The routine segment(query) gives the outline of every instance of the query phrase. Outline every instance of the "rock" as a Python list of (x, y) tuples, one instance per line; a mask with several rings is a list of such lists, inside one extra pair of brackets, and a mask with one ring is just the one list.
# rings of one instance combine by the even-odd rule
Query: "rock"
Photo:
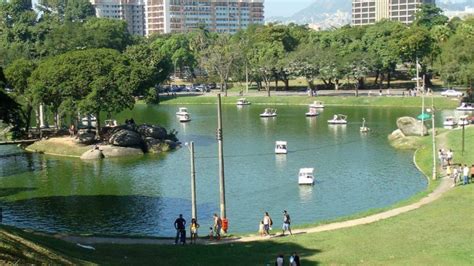
[(171, 149), (176, 149), (177, 145), (178, 145), (177, 142), (176, 142), (172, 140), (167, 140), (169, 139), (165, 140), (165, 144), (167, 144), (170, 150)]
[(165, 128), (158, 126), (152, 126), (145, 124), (138, 126), (137, 130), (139, 134), (143, 136), (145, 138), (151, 138), (163, 140), (164, 139), (167, 137), (167, 132)]
[(143, 141), (140, 135), (136, 132), (130, 130), (122, 129), (112, 135), (109, 139), (109, 143), (115, 146), (126, 147), (141, 147), (143, 143)]
[(423, 132), (423, 136), (428, 134), (427, 129), (425, 125), (421, 125), (422, 122), (415, 119), (416, 118), (408, 117), (401, 117), (397, 119), (397, 126), (402, 132), (405, 136), (420, 136)]
[(394, 141), (394, 140), (406, 137), (400, 129), (398, 129), (394, 131), (388, 136), (388, 138), (390, 141)]
[(101, 150), (97, 149), (92, 149), (88, 151), (87, 151), (82, 154), (80, 158), (84, 160), (96, 160), (104, 158), (104, 155)]
[(95, 134), (93, 133), (87, 133), (87, 132), (78, 135), (78, 139), (79, 143), (87, 145), (91, 145), (91, 144), (95, 143), (96, 139), (95, 138)]
[(164, 144), (162, 140), (151, 138), (150, 137), (145, 139), (146, 149), (148, 152), (153, 153), (161, 153), (163, 150), (163, 144)]
[(112, 158), (117, 157), (134, 156), (142, 155), (144, 154), (142, 150), (138, 148), (123, 147), (108, 145), (104, 145), (106, 146), (100, 146), (100, 148), (105, 158)]

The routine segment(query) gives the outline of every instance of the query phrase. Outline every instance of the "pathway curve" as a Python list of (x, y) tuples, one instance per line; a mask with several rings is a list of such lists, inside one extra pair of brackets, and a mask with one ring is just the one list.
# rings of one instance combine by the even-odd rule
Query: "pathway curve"
[[(444, 176), (441, 181), (440, 185), (431, 193), (417, 202), (404, 206), (361, 218), (340, 222), (336, 222), (309, 228), (292, 230), (293, 234), (295, 235), (328, 231), (372, 223), (399, 215), (417, 209), (438, 199), (446, 192), (452, 188), (452, 183), (448, 177)], [(89, 245), (98, 244), (156, 244), (167, 245), (175, 243), (173, 239), (155, 238), (131, 238), (109, 237), (97, 237), (77, 236), (55, 235), (55, 237), (72, 243), (77, 243)], [(244, 242), (263, 241), (274, 238), (281, 237), (281, 235), (277, 234), (275, 235), (265, 237), (254, 235), (239, 237), (226, 238), (219, 241), (211, 241), (204, 239), (199, 239), (197, 244), (204, 244), (208, 245)], [(437, 139), (440, 147), (446, 147), (446, 133), (439, 135)]]

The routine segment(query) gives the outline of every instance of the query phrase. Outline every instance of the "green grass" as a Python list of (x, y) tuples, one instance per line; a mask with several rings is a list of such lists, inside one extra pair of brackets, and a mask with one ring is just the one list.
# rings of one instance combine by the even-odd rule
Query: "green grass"
[[(284, 105), (306, 105), (316, 100), (324, 102), (326, 106), (357, 106), (390, 107), (421, 107), (421, 97), (373, 97), (335, 96), (324, 96), (318, 97), (296, 96), (274, 96), (270, 97), (262, 96), (250, 96), (246, 97), (252, 104), (273, 106)], [(163, 98), (161, 104), (170, 104), (174, 105), (181, 104), (216, 104), (217, 100), (216, 96), (203, 95), (201, 96), (183, 96), (175, 98)], [(454, 108), (458, 105), (458, 101), (450, 98), (438, 97), (434, 97), (434, 105), (439, 109), (445, 109)], [(235, 105), (236, 102), (239, 97), (235, 96), (229, 96), (227, 97), (222, 97), (222, 103)], [(426, 104), (431, 103), (428, 99)]]
[[(79, 259), (93, 263), (109, 265), (153, 264), (166, 265), (261, 265), (272, 264), (277, 254), (282, 253), (287, 257), (293, 250), (300, 254), (303, 265), (329, 264), (334, 265), (373, 264), (408, 265), (471, 265), (474, 261), (474, 237), (473, 230), (474, 213), (471, 206), (474, 201), (474, 185), (456, 187), (438, 200), (417, 210), (371, 224), (321, 233), (296, 235), (291, 237), (277, 238), (266, 241), (209, 246), (188, 246), (120, 245), (105, 244), (95, 245), (96, 251), (82, 249), (74, 245), (45, 236), (41, 236), (8, 227), (0, 227), (0, 231), (5, 230), (32, 241), (52, 252), (63, 255), (73, 261)], [(463, 160), (474, 162), (474, 128), (466, 128), (465, 136), (466, 142), (465, 153), (463, 157), (459, 155), (461, 130), (447, 133), (447, 142), (455, 152), (455, 160)], [(423, 171), (430, 171), (431, 152), (419, 151), (416, 156), (417, 163)]]
[(48, 154), (64, 156), (73, 157), (79, 157), (85, 152), (91, 149), (91, 146), (83, 145), (76, 145), (72, 146), (60, 144), (52, 143), (46, 140), (47, 141), (38, 141), (30, 145), (26, 149), (27, 151), (44, 153)]

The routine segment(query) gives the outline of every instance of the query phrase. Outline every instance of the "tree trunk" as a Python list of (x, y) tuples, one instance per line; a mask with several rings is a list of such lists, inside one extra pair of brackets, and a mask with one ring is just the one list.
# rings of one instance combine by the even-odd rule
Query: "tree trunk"
[(224, 80), (223, 84), (224, 88), (224, 97), (227, 97), (227, 82)]
[(285, 85), (285, 91), (288, 91), (289, 89), (289, 79), (284, 79), (283, 81)]
[(97, 140), (100, 140), (100, 128), (101, 130), (100, 123), (100, 112), (97, 112), (96, 117), (96, 136)]
[(28, 104), (26, 110), (26, 120), (25, 131), (28, 136), (28, 134), (31, 124), (31, 119), (33, 108), (31, 104)]
[(336, 91), (339, 90), (339, 80), (337, 79), (335, 79), (335, 83), (334, 86), (335, 84), (335, 89)]
[(279, 90), (278, 89), (278, 79), (275, 79), (275, 91)]
[(374, 85), (377, 85), (378, 84), (378, 80), (380, 71), (377, 69), (375, 74), (375, 78)]
[(392, 72), (388, 71), (387, 76), (387, 88), (389, 89), (391, 86), (391, 73)]

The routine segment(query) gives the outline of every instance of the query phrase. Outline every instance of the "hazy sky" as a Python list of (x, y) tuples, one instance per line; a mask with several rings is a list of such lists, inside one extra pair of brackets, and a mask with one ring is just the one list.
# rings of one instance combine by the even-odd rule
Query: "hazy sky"
[(280, 16), (290, 16), (304, 8), (310, 5), (313, 0), (265, 0), (265, 17)]

